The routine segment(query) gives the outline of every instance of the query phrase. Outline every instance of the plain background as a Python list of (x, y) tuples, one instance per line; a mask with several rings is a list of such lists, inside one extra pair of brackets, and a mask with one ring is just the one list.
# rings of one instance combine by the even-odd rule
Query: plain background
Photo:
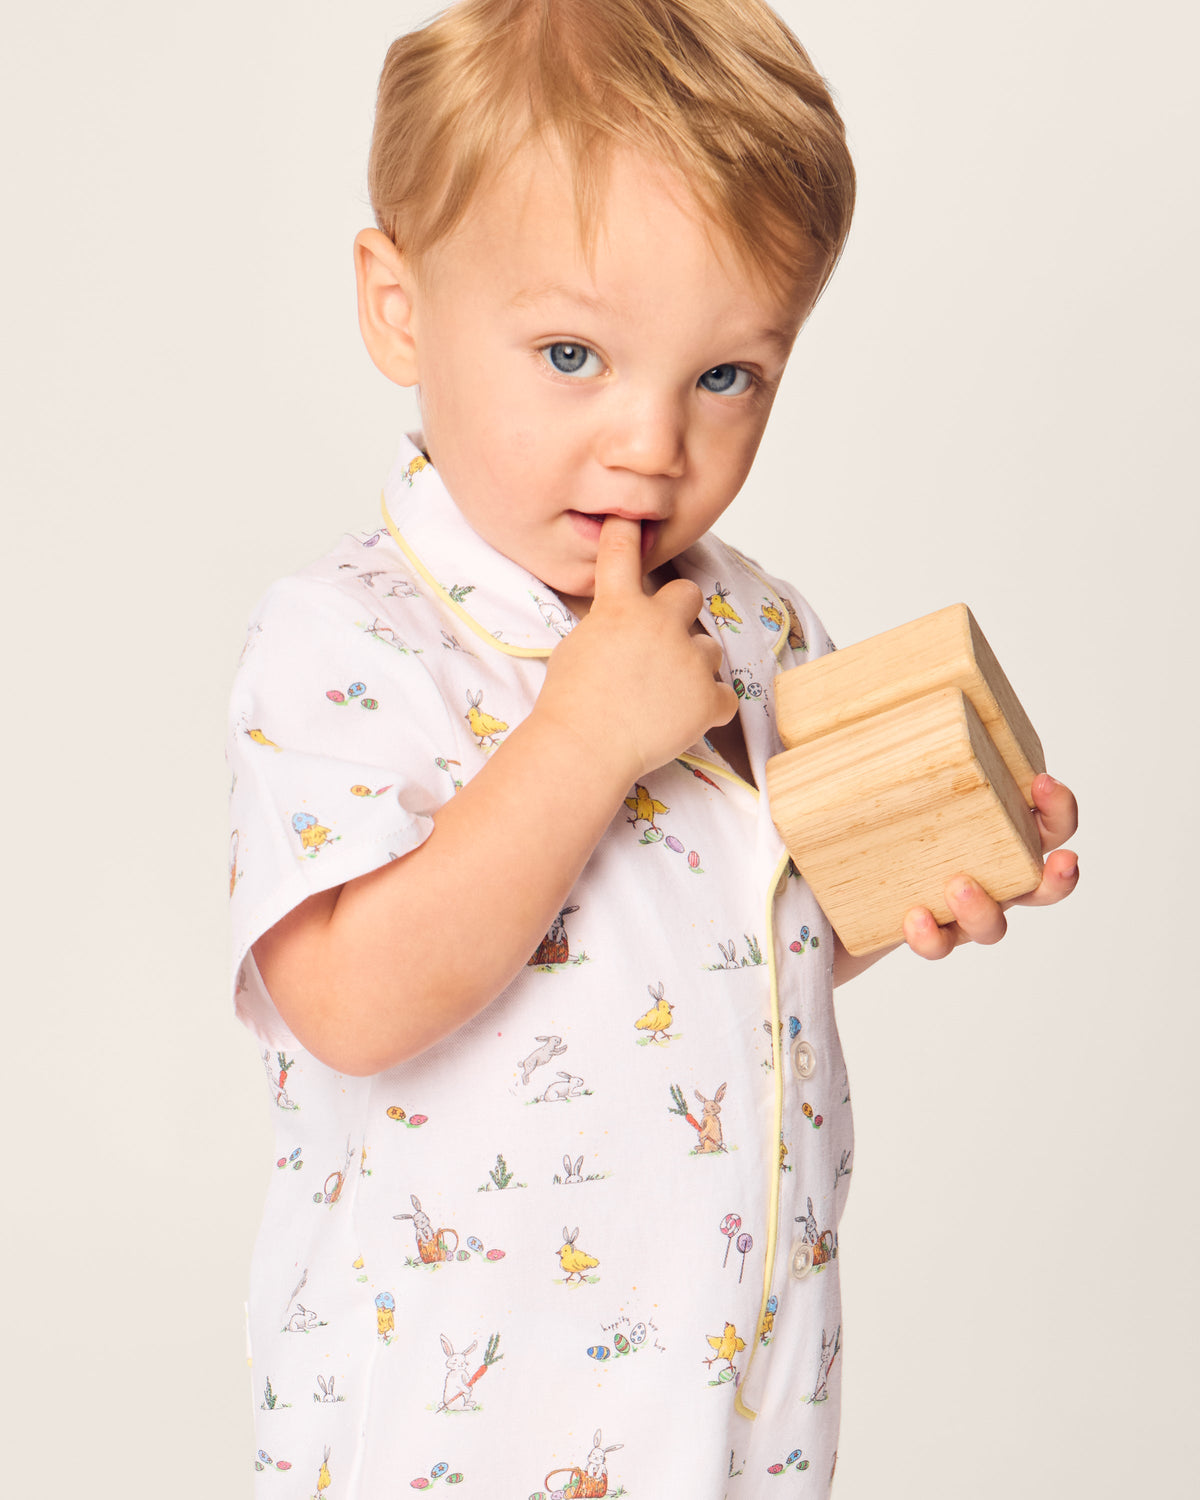
[[(846, 1500), (1193, 1494), (1197, 1362), (1194, 674), (1196, 244), (1194, 6), (1014, 0), (1000, 8), (945, 0), (787, 0), (780, 7), (836, 89), (860, 172), (860, 207), (842, 266), (803, 334), (754, 475), (719, 530), (806, 594), (843, 645), (961, 598), (972, 606), (1084, 814), (1079, 894), (1053, 912), (1015, 912), (1007, 941), (930, 966), (900, 953), (839, 996), (859, 1137), (843, 1233), (845, 1411), (837, 1493)], [(6, 1490), (54, 1497), (249, 1496), (252, 1450), (241, 1306), (260, 1198), (273, 1164), (260, 1060), (231, 1015), (226, 971), (224, 707), (248, 612), (267, 584), (375, 518), (379, 487), (413, 407), (370, 366), (356, 328), (350, 242), (370, 220), (364, 171), (378, 70), (391, 37), (430, 13), (414, 0), (212, 0), (202, 8), (131, 1), (27, 6), (7, 20), (4, 388), (7, 868), (4, 1305)], [(699, 1419), (685, 1391), (663, 1392), (673, 1423)]]

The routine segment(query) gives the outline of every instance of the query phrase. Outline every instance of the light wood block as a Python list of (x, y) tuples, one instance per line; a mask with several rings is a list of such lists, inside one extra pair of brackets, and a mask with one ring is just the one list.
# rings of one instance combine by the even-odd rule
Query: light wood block
[(775, 712), (786, 750), (766, 763), (767, 795), (778, 832), (850, 954), (865, 954), (900, 940), (904, 913), (916, 904), (928, 907), (940, 923), (952, 920), (943, 889), (956, 872), (970, 873), (999, 901), (1027, 893), (1041, 881), (1040, 837), (1030, 809), (1032, 779), (1045, 768), (1039, 739), (968, 609), (956, 605), (778, 676)]
[(964, 604), (955, 604), (779, 675), (774, 684), (777, 723), (783, 744), (789, 749), (943, 687), (956, 686), (968, 697), (1027, 799), (1033, 777), (1045, 770), (1041, 743), (974, 617)]

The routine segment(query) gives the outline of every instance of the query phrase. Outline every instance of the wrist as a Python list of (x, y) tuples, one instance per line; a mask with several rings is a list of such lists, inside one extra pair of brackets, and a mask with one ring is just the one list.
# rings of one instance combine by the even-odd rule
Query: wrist
[[(558, 780), (580, 778), (599, 792), (611, 795), (614, 804), (622, 798), (643, 772), (633, 753), (622, 754), (618, 739), (608, 732), (598, 733), (573, 718), (561, 718), (539, 701), (528, 716), (509, 737), (510, 743), (519, 732), (521, 740), (550, 767)], [(574, 776), (563, 777), (564, 768), (570, 768)]]

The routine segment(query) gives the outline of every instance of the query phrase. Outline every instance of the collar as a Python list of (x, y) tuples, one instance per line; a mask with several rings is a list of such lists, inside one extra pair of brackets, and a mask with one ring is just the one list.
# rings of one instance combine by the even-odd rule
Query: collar
[[(394, 543), (441, 602), (461, 623), (490, 646), (509, 656), (545, 658), (579, 621), (550, 587), (484, 541), (465, 519), (437, 473), (421, 451), (419, 433), (404, 437), (382, 493), (383, 518)], [(732, 677), (744, 676), (746, 691), (753, 691), (756, 668), (773, 677), (775, 661), (787, 640), (788, 610), (775, 587), (747, 559), (709, 532), (673, 560), (676, 572), (695, 581), (705, 594), (700, 623), (723, 647)]]

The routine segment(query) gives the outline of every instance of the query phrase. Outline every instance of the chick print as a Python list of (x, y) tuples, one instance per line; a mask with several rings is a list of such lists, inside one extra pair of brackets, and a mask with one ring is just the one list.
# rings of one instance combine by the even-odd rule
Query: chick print
[(252, 728), (244, 731), (255, 743), (271, 748), (278, 753), (282, 753), (282, 748), (269, 739), (261, 728)]
[(474, 692), (467, 691), (468, 710), (466, 716), (472, 732), (476, 737), (480, 748), (487, 750), (494, 748), (498, 741), (498, 736), (508, 729), (509, 725), (484, 712), (480, 707), (482, 699), (482, 690)]
[(668, 1042), (672, 1039), (668, 1033), (672, 1022), (673, 1005), (665, 999), (664, 986), (661, 982), (656, 986), (647, 985), (648, 992), (655, 1004), (633, 1023), (637, 1029), (648, 1034), (644, 1039), (639, 1039), (639, 1045), (645, 1045), (650, 1042)]
[(736, 1355), (746, 1349), (745, 1340), (738, 1336), (735, 1325), (726, 1321), (721, 1335), (706, 1335), (709, 1344), (716, 1352), (704, 1361), (709, 1368), (718, 1361), (726, 1361), (726, 1369), (718, 1372), (717, 1380), (711, 1383), (722, 1383), (736, 1379), (736, 1369), (733, 1362)]
[(736, 626), (741, 624), (742, 620), (729, 602), (729, 590), (717, 583), (713, 594), (707, 598), (706, 602), (710, 615), (717, 626), (736, 630)]
[(560, 1258), (561, 1267), (565, 1274), (564, 1284), (582, 1284), (585, 1280), (592, 1284), (600, 1279), (596, 1276), (588, 1276), (584, 1274), (598, 1266), (598, 1259), (574, 1247), (579, 1231), (578, 1226), (569, 1233), (564, 1225), (563, 1232), (564, 1242), (557, 1252)]
[(778, 1298), (773, 1293), (769, 1298), (760, 1319), (758, 1332), (760, 1343), (765, 1344), (770, 1342), (774, 1327), (775, 1316), (778, 1310)]
[(395, 1325), (394, 1316), (395, 1302), (393, 1294), (387, 1291), (378, 1293), (375, 1299), (375, 1304), (377, 1311), (377, 1334), (384, 1343), (390, 1344), (394, 1333)]
[(292, 826), (300, 839), (303, 852), (301, 858), (316, 858), (319, 850), (329, 842), (336, 841), (341, 836), (332, 834), (332, 830), (320, 824), (315, 816), (309, 813), (295, 813), (292, 818)]
[(316, 1486), (317, 1497), (323, 1497), (331, 1484), (331, 1476), (329, 1468), (329, 1461), (331, 1450), (327, 1445), (324, 1449), (323, 1461), (319, 1471)]
[(412, 459), (404, 473), (403, 479), (410, 488), (416, 475), (429, 466), (427, 458), (422, 454), (418, 454)]
[(769, 600), (765, 599), (760, 609), (760, 618), (765, 627), (775, 632), (781, 631), (785, 622), (785, 614), (780, 608)]
[(645, 785), (636, 784), (632, 795), (624, 799), (625, 806), (635, 815), (626, 821), (635, 826), (640, 821), (646, 821), (651, 827), (655, 826), (655, 814), (669, 812), (668, 807), (652, 797)]

